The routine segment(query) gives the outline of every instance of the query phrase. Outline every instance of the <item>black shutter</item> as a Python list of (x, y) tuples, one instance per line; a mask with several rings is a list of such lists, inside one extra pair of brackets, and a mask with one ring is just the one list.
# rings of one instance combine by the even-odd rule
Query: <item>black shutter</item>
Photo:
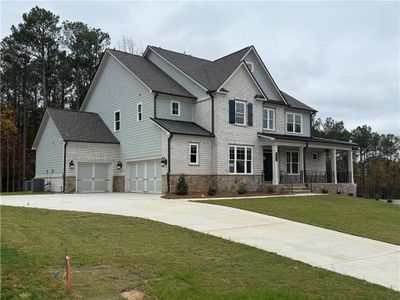
[(248, 103), (247, 105), (248, 121), (248, 126), (253, 126), (253, 105), (252, 103)]
[(235, 100), (229, 100), (229, 123), (231, 124), (235, 124)]

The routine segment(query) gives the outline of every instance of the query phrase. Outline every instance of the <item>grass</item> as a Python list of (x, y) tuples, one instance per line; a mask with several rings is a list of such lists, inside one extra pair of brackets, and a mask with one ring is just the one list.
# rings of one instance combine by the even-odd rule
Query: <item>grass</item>
[(22, 192), (4, 192), (0, 193), (0, 196), (5, 196), (22, 195), (32, 195), (49, 194), (54, 194), (51, 192), (26, 192), (20, 191)]
[(251, 199), (238, 199), (211, 201), (200, 201), (211, 204), (227, 206), (279, 217), (347, 233), (359, 236), (387, 242), (395, 244), (400, 244), (400, 206), (380, 202), (375, 200), (338, 195), (323, 195), (325, 196), (278, 197)]
[(257, 249), (186, 229), (143, 219), (109, 215), (2, 206), (1, 215), (1, 256), (2, 278), (1, 291), (2, 299), (70, 299), (65, 293), (64, 279), (54, 279), (52, 273), (58, 271), (63, 261), (64, 249), (68, 248), (68, 254), (71, 255), (73, 299), (119, 299), (119, 293), (124, 290), (138, 289), (153, 298), (162, 299), (393, 299), (399, 299), (400, 294), (392, 290), (353, 278), (338, 274)]

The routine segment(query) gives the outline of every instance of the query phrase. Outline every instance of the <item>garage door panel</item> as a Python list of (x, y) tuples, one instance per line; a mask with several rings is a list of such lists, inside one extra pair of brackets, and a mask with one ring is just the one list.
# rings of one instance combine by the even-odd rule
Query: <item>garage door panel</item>
[(110, 163), (78, 163), (77, 186), (77, 192), (107, 192), (111, 191), (110, 167)]
[(128, 180), (129, 186), (129, 191), (134, 192), (140, 192), (161, 193), (161, 168), (159, 160), (150, 160), (148, 161), (143, 161), (133, 162), (129, 163), (129, 169), (130, 171)]

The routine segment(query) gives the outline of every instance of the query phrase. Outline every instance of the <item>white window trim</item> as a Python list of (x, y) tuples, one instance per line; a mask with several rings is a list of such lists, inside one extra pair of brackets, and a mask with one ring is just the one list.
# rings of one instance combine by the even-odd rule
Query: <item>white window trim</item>
[[(286, 122), (285, 127), (286, 125), (285, 131), (288, 133), (299, 134), (303, 134), (303, 123), (302, 114), (290, 112), (286, 112)], [(287, 130), (288, 120), (288, 115), (291, 114), (293, 115), (293, 131), (289, 131)], [(295, 118), (296, 116), (300, 116), (300, 132), (295, 132)]]
[[(114, 132), (117, 132), (121, 130), (121, 110), (118, 110), (114, 111)], [(116, 113), (119, 113), (119, 128), (117, 131), (116, 128)]]
[(254, 63), (252, 62), (247, 61), (245, 62), (247, 66), (252, 73), (254, 72)]
[[(262, 125), (264, 130), (273, 131), (275, 131), (276, 114), (276, 112), (274, 108), (264, 107), (263, 110), (263, 115), (262, 120), (263, 124)], [(264, 125), (264, 110), (268, 111), (267, 112), (267, 124), (269, 124), (269, 111), (272, 111), (273, 113), (273, 128), (265, 128)]]
[[(253, 173), (254, 168), (253, 159), (254, 155), (253, 146), (239, 145), (229, 145), (228, 148), (228, 173), (231, 175), (252, 175)], [(245, 148), (245, 156), (244, 163), (245, 171), (244, 173), (237, 173), (237, 166), (236, 162), (237, 158), (237, 148)], [(230, 148), (234, 147), (234, 172), (230, 172), (229, 166), (230, 156)], [(247, 170), (247, 149), (250, 148), (251, 150), (251, 172), (249, 173), (246, 172)]]
[[(199, 165), (199, 143), (190, 143), (189, 146), (189, 165)], [(196, 148), (196, 162), (194, 163), (191, 162), (191, 154), (192, 156), (191, 150), (192, 146), (195, 146)]]
[[(290, 155), (291, 159), (290, 164), (290, 172), (288, 172), (288, 175), (299, 175), (300, 173), (300, 153), (297, 151), (288, 151), (285, 153), (291, 153)], [(292, 163), (293, 165), (292, 158), (292, 153), (297, 153), (298, 155), (298, 161), (297, 163), (298, 167), (298, 171), (297, 173), (293, 173), (292, 170)], [(286, 167), (287, 165), (288, 163), (289, 165), (289, 161), (286, 161)], [(286, 169), (287, 171), (287, 166)]]
[[(172, 100), (170, 103), (170, 114), (173, 116), (180, 116), (181, 114), (181, 102), (179, 101)], [(178, 104), (178, 114), (173, 114), (173, 105), (174, 103)]]
[[(142, 102), (138, 102), (140, 103), (137, 103), (137, 112), (136, 110), (137, 118), (137, 122), (141, 122), (143, 119), (143, 106)], [(141, 107), (140, 116), (141, 114), (141, 118), (139, 121), (139, 105)]]
[[(247, 102), (245, 101), (239, 100), (235, 100), (235, 124), (241, 126), (246, 126), (247, 124)], [(243, 115), (244, 113), (243, 120), (244, 118), (244, 123), (237, 123), (236, 120), (236, 104), (239, 103), (240, 103), (244, 105), (244, 111)]]

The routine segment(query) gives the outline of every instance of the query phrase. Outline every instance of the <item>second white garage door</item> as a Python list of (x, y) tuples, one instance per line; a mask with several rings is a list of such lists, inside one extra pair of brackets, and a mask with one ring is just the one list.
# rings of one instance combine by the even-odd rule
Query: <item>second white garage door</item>
[(150, 160), (148, 161), (141, 161), (128, 163), (128, 188), (130, 192), (140, 192), (161, 193), (161, 166), (159, 160)]

